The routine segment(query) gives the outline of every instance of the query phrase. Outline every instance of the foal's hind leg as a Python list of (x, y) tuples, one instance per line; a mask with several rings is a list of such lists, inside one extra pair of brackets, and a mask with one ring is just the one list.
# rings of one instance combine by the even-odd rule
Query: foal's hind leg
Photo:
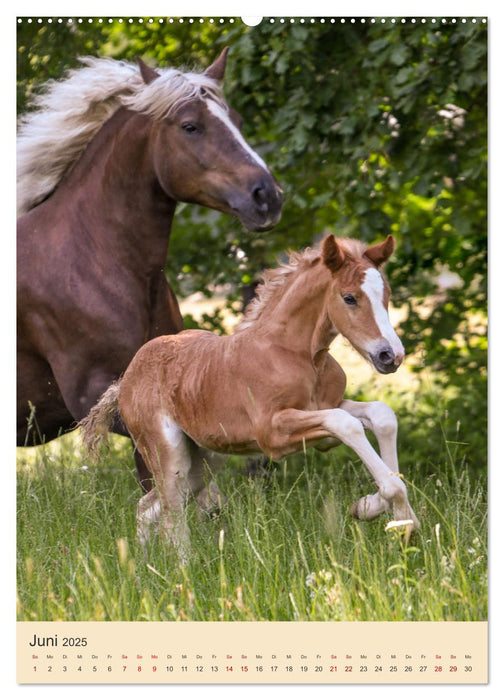
[(141, 498), (137, 507), (137, 537), (140, 543), (145, 546), (149, 538), (152, 529), (157, 529), (161, 513), (161, 504), (157, 490), (154, 488)]
[(189, 482), (192, 494), (201, 509), (209, 513), (220, 510), (226, 501), (226, 497), (222, 494), (213, 478), (220, 469), (228, 457), (227, 455), (219, 454), (198, 446), (193, 442), (191, 448), (191, 469), (189, 477)]
[(190, 481), (191, 462), (190, 441), (180, 428), (168, 419), (163, 419), (161, 429), (154, 431), (148, 436), (142, 436), (142, 444), (138, 444), (138, 448), (144, 457), (155, 479), (155, 488), (140, 499), (137, 511), (137, 531), (139, 540), (143, 543), (147, 541), (151, 527), (156, 526), (161, 534), (171, 541), (183, 555), (189, 547), (189, 534), (185, 514), (185, 505), (191, 492)]

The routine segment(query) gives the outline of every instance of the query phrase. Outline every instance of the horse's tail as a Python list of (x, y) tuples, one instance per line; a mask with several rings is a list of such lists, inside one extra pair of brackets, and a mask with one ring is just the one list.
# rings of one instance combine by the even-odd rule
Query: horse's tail
[(108, 433), (117, 414), (120, 379), (111, 384), (98, 401), (92, 408), (87, 416), (77, 424), (82, 430), (82, 438), (84, 445), (91, 456), (97, 457), (99, 453), (101, 445), (106, 443)]

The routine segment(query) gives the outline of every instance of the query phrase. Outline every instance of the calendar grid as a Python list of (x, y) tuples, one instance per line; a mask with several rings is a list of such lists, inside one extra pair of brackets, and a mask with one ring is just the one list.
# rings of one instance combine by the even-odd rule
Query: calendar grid
[(38, 683), (152, 683), (159, 684), (182, 683), (333, 683), (337, 684), (368, 683), (448, 683), (479, 684), (487, 682), (487, 622), (344, 623), (290, 622), (127, 623), (123, 622), (80, 623), (20, 622), (18, 626), (18, 684)]

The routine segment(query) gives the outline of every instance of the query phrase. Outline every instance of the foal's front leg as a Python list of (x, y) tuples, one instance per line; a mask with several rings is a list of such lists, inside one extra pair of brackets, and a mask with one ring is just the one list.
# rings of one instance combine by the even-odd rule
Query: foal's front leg
[[(345, 400), (338, 406), (360, 421), (364, 428), (372, 431), (377, 439), (381, 458), (390, 469), (391, 473), (399, 476), (399, 470), (397, 450), (397, 420), (394, 413), (390, 407), (380, 401), (370, 402), (360, 402)], [(384, 500), (379, 491), (374, 494), (365, 496), (354, 503), (351, 509), (351, 514), (360, 519), (372, 519), (381, 513), (390, 510), (390, 504)], [(418, 528), (419, 524), (412, 510), (411, 512), (413, 521)]]
[(340, 409), (344, 410), (360, 421), (364, 428), (372, 431), (377, 438), (380, 451), (380, 456), (392, 472), (399, 473), (397, 449), (397, 432), (398, 428), (396, 416), (391, 408), (387, 405), (380, 401), (366, 402), (360, 402), (348, 400), (343, 400), (339, 405)]
[[(386, 511), (391, 511), (396, 520), (413, 520), (412, 530), (419, 527), (419, 523), (408, 501), (406, 486), (397, 474), (397, 455), (393, 468), (380, 457), (366, 438), (362, 421), (343, 408), (314, 411), (304, 411), (289, 409), (277, 413), (273, 418), (273, 428), (272, 441), (276, 443), (274, 447), (280, 456), (299, 449), (300, 445), (315, 445), (322, 440), (329, 438), (335, 438), (353, 449), (367, 467), (378, 487), (378, 493), (365, 499), (353, 514), (362, 519), (371, 519)], [(393, 458), (393, 452), (388, 441), (382, 435), (381, 440), (388, 458)]]

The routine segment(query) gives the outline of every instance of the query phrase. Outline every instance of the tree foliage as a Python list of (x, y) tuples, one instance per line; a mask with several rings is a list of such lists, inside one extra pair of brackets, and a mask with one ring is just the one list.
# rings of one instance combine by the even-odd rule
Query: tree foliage
[[(250, 234), (229, 217), (196, 206), (180, 205), (174, 228), (166, 271), (179, 296), (198, 290), (210, 295), (217, 284), (226, 284), (232, 301), (288, 248), (303, 248), (329, 230), (339, 235), (354, 236), (370, 242), (392, 232), (398, 240), (397, 252), (387, 270), (394, 289), (395, 303), (409, 309), (401, 330), (408, 352), (421, 351), (422, 364), (441, 371), (442, 381), (460, 389), (455, 396), (461, 416), (476, 411), (480, 420), (485, 398), (486, 366), (487, 204), (487, 30), (484, 22), (369, 22), (264, 20), (255, 28), (246, 27), (239, 19), (212, 22), (144, 21), (101, 23), (95, 21), (18, 24), (18, 102), (20, 111), (26, 110), (29, 93), (47, 79), (60, 77), (66, 67), (75, 66), (78, 54), (93, 53), (131, 60), (137, 55), (154, 63), (206, 67), (226, 44), (231, 47), (225, 86), (228, 100), (244, 117), (244, 134), (265, 159), (286, 192), (283, 220), (268, 234)], [(456, 285), (440, 289), (440, 272), (454, 272)], [(219, 328), (219, 316), (207, 319), (207, 326)]]

